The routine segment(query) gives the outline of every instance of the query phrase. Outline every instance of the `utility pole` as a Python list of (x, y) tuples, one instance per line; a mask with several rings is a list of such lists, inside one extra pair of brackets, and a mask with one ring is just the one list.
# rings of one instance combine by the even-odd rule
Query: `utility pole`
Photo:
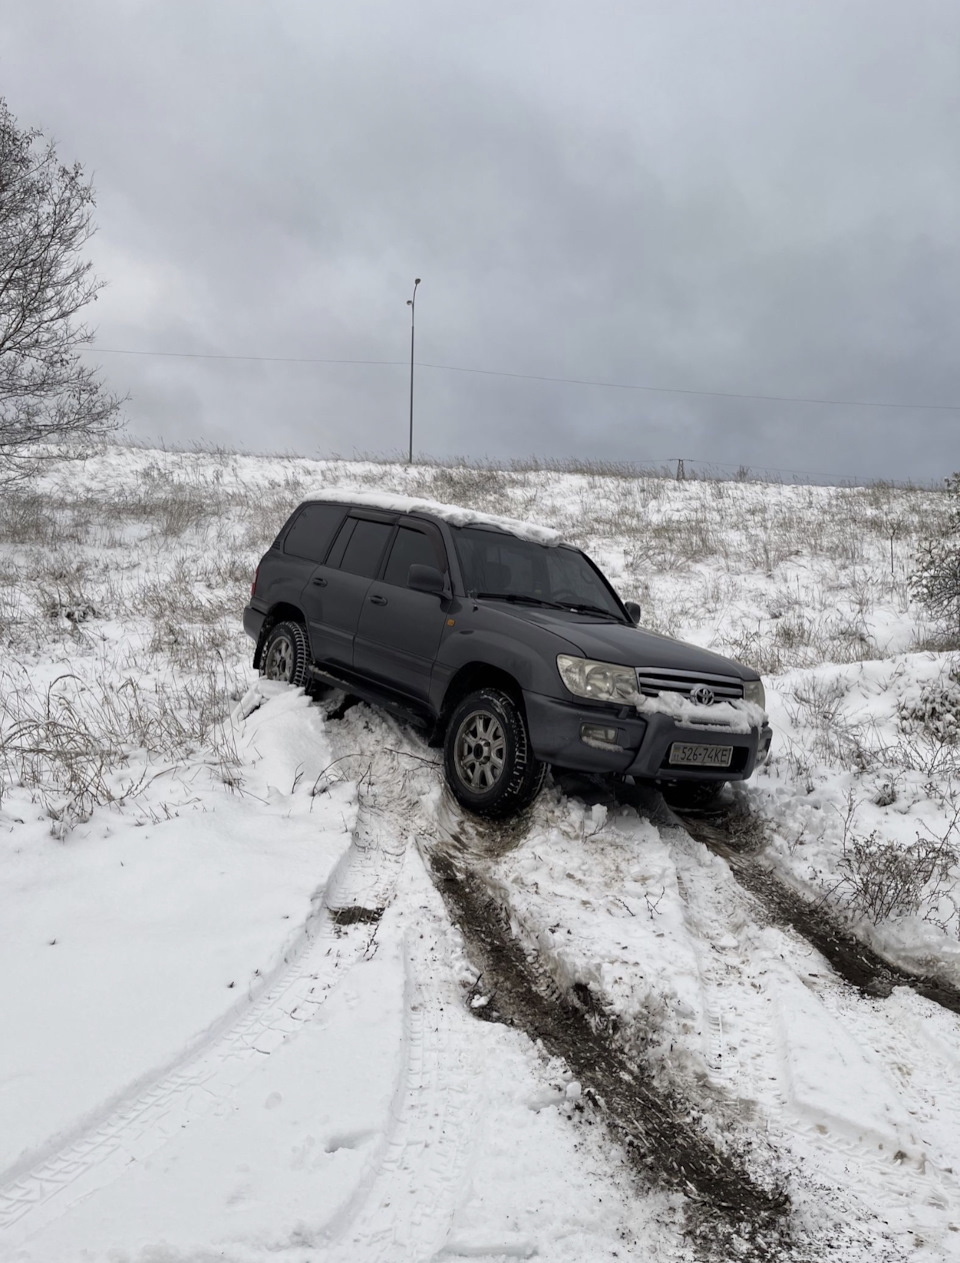
[(415, 303), (417, 288), (421, 282), (421, 278), (415, 278), (412, 298), (406, 302), (411, 309), (411, 340), (410, 363), (410, 390), (408, 463), (412, 464), (413, 460), (414, 405), (414, 348), (415, 326)]

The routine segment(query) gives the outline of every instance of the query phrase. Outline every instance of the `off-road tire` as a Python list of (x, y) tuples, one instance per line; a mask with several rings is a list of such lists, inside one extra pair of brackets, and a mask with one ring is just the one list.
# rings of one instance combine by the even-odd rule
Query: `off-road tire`
[(269, 679), (287, 683), (295, 687), (306, 687), (310, 681), (309, 670), (311, 660), (306, 630), (302, 624), (292, 621), (283, 621), (270, 629), (263, 646), (260, 670), (261, 675)]
[(455, 707), (446, 726), (444, 737), (444, 772), (447, 783), (455, 798), (473, 813), (489, 818), (502, 819), (516, 814), (535, 799), (543, 784), (547, 765), (535, 759), (531, 751), (525, 717), (519, 704), (506, 692), (490, 686), (469, 694)]

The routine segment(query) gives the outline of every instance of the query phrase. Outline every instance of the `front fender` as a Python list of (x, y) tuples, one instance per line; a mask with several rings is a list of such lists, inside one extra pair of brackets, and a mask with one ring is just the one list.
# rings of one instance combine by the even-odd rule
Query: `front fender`
[(513, 626), (502, 629), (495, 627), (453, 629), (442, 641), (434, 668), (431, 683), (431, 706), (439, 714), (450, 683), (457, 674), (467, 668), (483, 668), (510, 676), (522, 690), (559, 698), (565, 695), (556, 666), (556, 656), (560, 653), (578, 653), (576, 646), (562, 637), (536, 628), (536, 646), (517, 635), (516, 620)]

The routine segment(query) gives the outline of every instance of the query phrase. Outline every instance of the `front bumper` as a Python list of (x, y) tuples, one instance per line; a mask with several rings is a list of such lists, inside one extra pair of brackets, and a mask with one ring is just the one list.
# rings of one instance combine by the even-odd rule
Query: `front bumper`
[[(769, 726), (743, 733), (721, 727), (682, 725), (669, 715), (652, 712), (641, 716), (633, 707), (603, 707), (572, 703), (533, 693), (523, 694), (531, 742), (536, 758), (556, 766), (583, 772), (616, 774), (657, 781), (722, 781), (747, 779), (769, 751), (772, 736)], [(673, 742), (732, 747), (731, 765), (723, 768), (673, 766), (668, 761)], [(616, 745), (601, 747), (582, 738), (584, 724), (610, 728), (616, 730)]]

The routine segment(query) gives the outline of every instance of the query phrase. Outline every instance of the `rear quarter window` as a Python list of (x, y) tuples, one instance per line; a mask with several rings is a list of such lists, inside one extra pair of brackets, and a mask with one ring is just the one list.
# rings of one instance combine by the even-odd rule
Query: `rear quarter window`
[(307, 503), (296, 516), (284, 537), (283, 550), (286, 554), (321, 563), (325, 560), (331, 543), (345, 512), (342, 506), (323, 503)]

